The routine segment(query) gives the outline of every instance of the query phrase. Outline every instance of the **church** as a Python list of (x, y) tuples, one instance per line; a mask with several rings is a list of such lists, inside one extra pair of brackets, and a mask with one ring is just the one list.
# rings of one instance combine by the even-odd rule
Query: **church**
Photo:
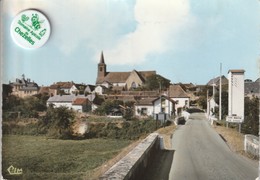
[(156, 75), (156, 71), (138, 71), (134, 70), (127, 72), (108, 72), (107, 70), (107, 66), (105, 62), (103, 52), (101, 52), (100, 62), (98, 64), (97, 74), (96, 85), (100, 85), (104, 86), (108, 88), (113, 87), (120, 87), (126, 89), (124, 90), (129, 90), (137, 88), (143, 86), (149, 76)]

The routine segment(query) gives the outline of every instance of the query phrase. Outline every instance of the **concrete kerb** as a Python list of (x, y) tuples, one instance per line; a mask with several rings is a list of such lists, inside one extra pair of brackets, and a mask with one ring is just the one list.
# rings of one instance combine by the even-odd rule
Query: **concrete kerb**
[(160, 138), (158, 133), (152, 133), (147, 137), (140, 143), (131, 151), (124, 157), (113, 166), (98, 179), (102, 180), (119, 179), (125, 180), (132, 179), (137, 176), (139, 175), (140, 169), (147, 167), (148, 163), (149, 160), (152, 153), (161, 147), (165, 148), (164, 147), (163, 140), (164, 139)]

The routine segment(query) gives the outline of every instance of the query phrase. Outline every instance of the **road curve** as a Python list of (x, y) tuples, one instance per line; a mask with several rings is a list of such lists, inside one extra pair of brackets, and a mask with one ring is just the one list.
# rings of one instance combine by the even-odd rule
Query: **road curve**
[(190, 118), (185, 125), (181, 126), (180, 125), (174, 133), (172, 140), (173, 149), (175, 150), (169, 176), (169, 180), (254, 180), (258, 175), (258, 164), (254, 162), (232, 152), (223, 140), (210, 126), (205, 117), (203, 113), (195, 113), (190, 116)]

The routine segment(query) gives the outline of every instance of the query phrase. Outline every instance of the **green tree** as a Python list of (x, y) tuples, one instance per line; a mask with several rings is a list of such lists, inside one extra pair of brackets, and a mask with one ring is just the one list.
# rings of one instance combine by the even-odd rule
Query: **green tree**
[(47, 110), (46, 115), (43, 120), (45, 125), (48, 127), (48, 136), (55, 138), (64, 139), (69, 139), (72, 133), (70, 127), (70, 126), (73, 121), (75, 117), (75, 113), (71, 110), (70, 110), (66, 107), (60, 106), (62, 107), (53, 108), (51, 105)]
[(245, 99), (245, 119), (243, 124), (242, 125), (242, 132), (246, 134), (253, 134), (257, 136), (258, 136), (259, 128), (259, 98), (255, 97), (254, 97), (251, 99), (247, 97)]
[[(221, 95), (222, 97), (222, 101), (221, 99), (222, 103), (222, 116), (224, 119), (226, 115), (227, 117), (228, 113), (228, 92), (226, 91), (222, 91)], [(216, 93), (215, 96), (215, 100), (218, 105), (219, 103), (219, 93)], [(214, 109), (216, 110), (216, 114), (219, 115), (219, 108)]]
[(111, 110), (115, 108), (119, 108), (119, 105), (123, 105), (123, 101), (115, 100), (107, 100), (100, 105), (102, 106), (100, 106), (96, 109), (94, 113), (98, 115), (108, 115), (111, 111)]
[(167, 89), (170, 85), (170, 80), (167, 79), (159, 75), (155, 74), (156, 75), (152, 75), (147, 78), (145, 85), (146, 89), (151, 90), (159, 90), (161, 88), (163, 90)]

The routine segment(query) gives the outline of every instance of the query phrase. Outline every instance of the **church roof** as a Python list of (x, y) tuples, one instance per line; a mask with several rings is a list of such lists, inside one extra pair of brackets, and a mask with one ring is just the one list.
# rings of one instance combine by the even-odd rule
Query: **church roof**
[[(105, 81), (112, 83), (125, 83), (129, 76), (130, 76), (131, 72), (107, 72), (107, 73), (103, 81), (104, 82)], [(136, 71), (134, 70), (139, 76), (141, 79), (145, 81), (147, 78), (148, 77), (152, 75), (156, 74), (156, 71)], [(102, 82), (98, 82), (98, 83), (102, 83)]]
[(124, 83), (126, 81), (130, 74), (130, 72), (108, 72), (104, 79), (104, 81), (107, 81), (111, 83)]

